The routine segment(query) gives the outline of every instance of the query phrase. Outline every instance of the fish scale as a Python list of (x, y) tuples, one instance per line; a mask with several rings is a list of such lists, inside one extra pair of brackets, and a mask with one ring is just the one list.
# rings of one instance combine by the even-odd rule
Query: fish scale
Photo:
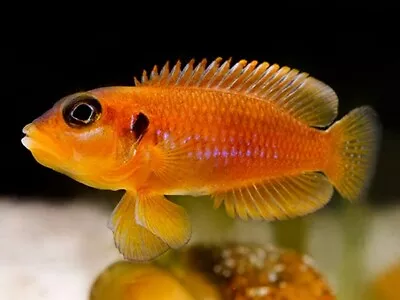
[[(321, 132), (302, 124), (282, 113), (278, 109), (271, 107), (271, 103), (265, 102), (257, 102), (252, 110), (246, 108), (247, 101), (240, 95), (231, 95), (231, 99), (227, 99), (222, 95), (216, 94), (211, 96), (205, 105), (192, 90), (183, 90), (169, 100), (170, 91), (165, 88), (151, 93), (151, 98), (146, 99), (146, 91), (143, 92), (144, 110), (147, 104), (154, 105), (150, 100), (157, 101), (158, 105), (157, 114), (152, 115), (154, 119), (168, 119), (155, 130), (171, 133), (177, 139), (184, 140), (190, 137), (198, 136), (200, 143), (198, 151), (204, 155), (194, 155), (190, 150), (190, 156), (194, 163), (203, 164), (205, 168), (217, 165), (228, 169), (213, 168), (214, 180), (227, 180), (226, 174), (233, 174), (232, 181), (237, 181), (235, 174), (243, 172), (243, 167), (248, 167), (250, 171), (245, 172), (252, 179), (262, 180), (277, 173), (297, 171), (298, 168), (314, 170), (321, 162), (320, 157), (324, 153), (322, 145), (327, 137)], [(164, 116), (166, 110), (163, 106), (169, 107), (174, 100), (180, 103), (179, 118)], [(188, 111), (195, 116), (195, 120), (188, 125), (184, 120)], [(215, 107), (217, 111), (225, 111), (216, 117), (207, 107)], [(252, 141), (251, 136), (258, 136), (258, 140)], [(214, 131), (214, 136), (210, 138), (209, 131)], [(195, 174), (193, 179), (186, 179), (194, 181), (199, 177)], [(208, 182), (212, 185), (213, 178), (209, 178)], [(256, 111), (263, 111), (259, 116)], [(197, 183), (192, 183), (194, 189)], [(261, 164), (265, 168), (258, 168)], [(255, 152), (259, 155), (251, 155)], [(211, 121), (206, 119), (211, 117)], [(239, 163), (235, 162), (239, 158)], [(295, 153), (297, 158), (293, 157)]]

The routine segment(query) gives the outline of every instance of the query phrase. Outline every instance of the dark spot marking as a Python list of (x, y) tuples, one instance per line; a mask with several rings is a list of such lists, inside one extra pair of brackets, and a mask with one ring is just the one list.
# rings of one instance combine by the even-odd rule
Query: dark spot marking
[(135, 136), (136, 140), (140, 140), (143, 136), (147, 130), (149, 125), (149, 121), (148, 117), (144, 114), (140, 112), (133, 121), (131, 125), (131, 131)]

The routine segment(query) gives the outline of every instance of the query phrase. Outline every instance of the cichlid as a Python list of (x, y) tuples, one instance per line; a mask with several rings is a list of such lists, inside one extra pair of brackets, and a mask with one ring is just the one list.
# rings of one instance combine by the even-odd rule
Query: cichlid
[(126, 259), (137, 261), (152, 260), (169, 250), (182, 247), (190, 240), (192, 231), (190, 220), (184, 208), (166, 199), (165, 195), (211, 195), (217, 209), (223, 202), (229, 216), (244, 219), (275, 220), (302, 216), (320, 209), (330, 200), (335, 188), (346, 199), (354, 201), (364, 196), (374, 172), (380, 137), (380, 123), (373, 107), (363, 106), (355, 109), (334, 123), (338, 113), (338, 97), (332, 88), (304, 72), (263, 62), (241, 60), (231, 66), (231, 61), (217, 58), (208, 65), (205, 59), (197, 64), (192, 60), (182, 68), (179, 60), (170, 70), (168, 61), (159, 73), (156, 65), (148, 77), (145, 70), (140, 81), (135, 78), (135, 86), (122, 86), (104, 87), (67, 96), (60, 100), (48, 111), (22, 129), (26, 135), (22, 140), (23, 145), (28, 148), (39, 163), (94, 188), (113, 190), (126, 190), (125, 194), (111, 216), (109, 226), (113, 232), (116, 246)]

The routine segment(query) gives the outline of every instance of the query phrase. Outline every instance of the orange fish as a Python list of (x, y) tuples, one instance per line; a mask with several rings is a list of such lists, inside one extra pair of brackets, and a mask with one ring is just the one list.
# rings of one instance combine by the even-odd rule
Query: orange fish
[(164, 195), (212, 195), (217, 208), (223, 203), (229, 216), (250, 219), (273, 220), (302, 216), (320, 209), (330, 200), (335, 187), (343, 197), (353, 201), (364, 195), (374, 172), (380, 134), (379, 120), (373, 109), (367, 106), (356, 108), (340, 120), (333, 123), (338, 113), (338, 98), (332, 88), (303, 72), (274, 64), (240, 61), (231, 66), (231, 60), (218, 58), (208, 65), (205, 59), (196, 65), (192, 59), (182, 70), (179, 60), (171, 70), (167, 62), (159, 73), (156, 65), (149, 76), (144, 72), (141, 81), (135, 79), (135, 86), (104, 87), (67, 96), (56, 103), (50, 110), (22, 129), (26, 136), (21, 141), (39, 163), (69, 176), (82, 183), (98, 189), (125, 190), (125, 194), (111, 216), (109, 226), (113, 232), (116, 246), (126, 259), (138, 261), (152, 260), (169, 250), (182, 247), (190, 240), (192, 231), (189, 217), (184, 208), (166, 199)]

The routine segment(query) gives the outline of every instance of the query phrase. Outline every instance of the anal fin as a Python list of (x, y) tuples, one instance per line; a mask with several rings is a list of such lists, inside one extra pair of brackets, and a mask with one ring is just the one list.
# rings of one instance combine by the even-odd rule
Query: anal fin
[(224, 201), (226, 212), (231, 217), (238, 217), (244, 220), (250, 219), (279, 220), (303, 216), (319, 209), (329, 202), (333, 194), (333, 187), (326, 177), (322, 174), (315, 172), (308, 172), (301, 174), (281, 177), (267, 180), (260, 183), (256, 183), (223, 192), (218, 192), (213, 194), (215, 208), (218, 208)]
[(135, 210), (138, 200), (136, 195), (133, 195), (127, 192), (114, 210), (110, 219), (108, 227), (113, 231), (115, 244), (117, 248), (126, 260), (141, 262), (153, 260), (170, 249), (170, 247), (161, 239), (145, 228), (135, 223)]

